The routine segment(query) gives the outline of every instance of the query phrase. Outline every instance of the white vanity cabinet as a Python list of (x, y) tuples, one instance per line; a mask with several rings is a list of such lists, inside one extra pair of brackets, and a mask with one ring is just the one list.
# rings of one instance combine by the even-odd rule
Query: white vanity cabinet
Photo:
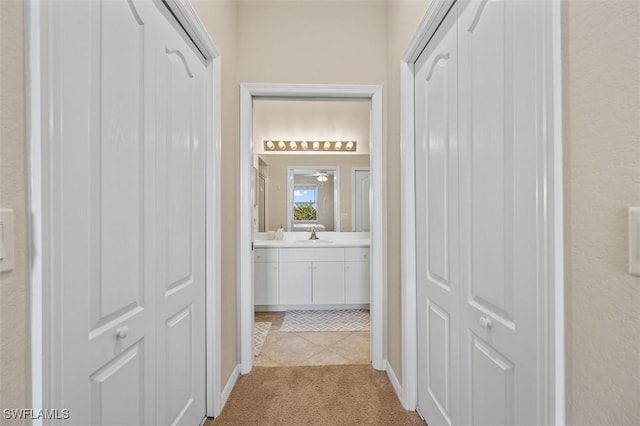
[(368, 248), (345, 248), (345, 262), (344, 266), (345, 286), (345, 303), (350, 304), (355, 304), (370, 303), (370, 272), (369, 261), (370, 249)]
[(312, 304), (312, 262), (287, 262), (285, 261), (280, 263), (280, 272), (279, 277), (280, 281), (279, 304), (286, 305)]
[(255, 305), (270, 305), (279, 303), (279, 273), (278, 250), (268, 249), (256, 249), (254, 252), (254, 272), (255, 294)]
[(313, 262), (313, 293), (312, 302), (314, 305), (325, 304), (345, 304), (345, 286), (344, 261), (340, 262)]
[(369, 247), (309, 247), (305, 245), (301, 247), (271, 248), (261, 248), (255, 250), (255, 304), (270, 309), (284, 309), (292, 307), (314, 306), (319, 309), (337, 308), (341, 305), (360, 305), (369, 304)]

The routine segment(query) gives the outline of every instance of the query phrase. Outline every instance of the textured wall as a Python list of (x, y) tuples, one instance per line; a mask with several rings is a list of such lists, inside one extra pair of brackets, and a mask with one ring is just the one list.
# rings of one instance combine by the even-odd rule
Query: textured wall
[[(30, 406), (30, 313), (28, 256), (27, 199), (25, 111), (24, 52), (23, 23), (23, 4), (19, 1), (0, 1), (0, 208), (13, 208), (15, 227), (15, 270), (0, 274), (0, 409), (9, 408), (24, 408)], [(4, 416), (0, 416), (0, 422), (4, 422)], [(16, 421), (10, 424), (20, 424)]]
[(571, 1), (563, 10), (564, 44), (563, 48), (564, 110), (566, 308), (567, 377), (568, 421), (574, 425), (640, 425), (640, 278), (628, 275), (628, 246), (627, 207), (640, 205), (640, 1), (626, 1)]
[(237, 6), (234, 1), (210, 1), (194, 0), (194, 7), (215, 43), (221, 54), (222, 60), (222, 204), (222, 253), (221, 324), (222, 345), (221, 364), (221, 389), (225, 386), (234, 368), (239, 363), (237, 296), (237, 274), (238, 206), (237, 187), (239, 179), (238, 168), (238, 145), (237, 141), (238, 127), (238, 93), (236, 75), (236, 16)]

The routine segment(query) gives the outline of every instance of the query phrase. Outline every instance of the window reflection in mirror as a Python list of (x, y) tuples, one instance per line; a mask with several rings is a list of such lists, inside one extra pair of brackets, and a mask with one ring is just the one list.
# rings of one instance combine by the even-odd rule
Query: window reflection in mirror
[(288, 190), (289, 194), (288, 225), (288, 230), (309, 232), (314, 228), (318, 231), (336, 231), (340, 229), (339, 216), (340, 208), (338, 167), (308, 167), (289, 166), (288, 171)]

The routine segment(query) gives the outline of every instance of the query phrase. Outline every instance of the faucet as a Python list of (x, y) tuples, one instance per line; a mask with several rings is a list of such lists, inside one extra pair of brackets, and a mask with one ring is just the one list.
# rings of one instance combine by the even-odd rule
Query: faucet
[(312, 227), (311, 236), (310, 234), (309, 240), (317, 240), (319, 239), (316, 234), (316, 228), (314, 227)]

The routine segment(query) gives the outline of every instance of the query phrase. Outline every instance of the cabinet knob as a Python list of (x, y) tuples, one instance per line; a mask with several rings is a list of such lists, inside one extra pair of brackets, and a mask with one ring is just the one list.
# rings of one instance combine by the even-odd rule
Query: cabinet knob
[(491, 319), (487, 317), (481, 317), (479, 321), (482, 328), (489, 329), (491, 328), (492, 324)]
[(123, 339), (127, 337), (129, 331), (128, 326), (124, 326), (117, 329), (115, 334), (117, 339)]

